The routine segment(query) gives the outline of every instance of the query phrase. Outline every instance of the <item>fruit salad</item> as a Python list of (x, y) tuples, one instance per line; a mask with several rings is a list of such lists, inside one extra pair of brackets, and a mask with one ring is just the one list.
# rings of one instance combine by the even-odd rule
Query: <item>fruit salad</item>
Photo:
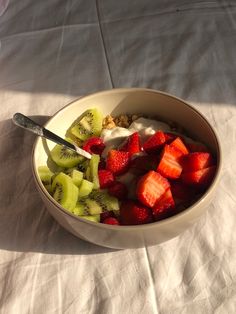
[(40, 178), (48, 192), (62, 207), (75, 215), (91, 221), (114, 225), (134, 225), (150, 223), (170, 217), (182, 211), (198, 200), (209, 186), (214, 177), (216, 168), (216, 161), (213, 155), (206, 146), (187, 137), (182, 130), (171, 122), (167, 123), (139, 115), (121, 115), (117, 117), (108, 116), (104, 117), (96, 107), (86, 111), (76, 119), (66, 132), (65, 139), (79, 146), (91, 154), (93, 158), (89, 160), (62, 146), (57, 145), (52, 149), (48, 158), (47, 165), (43, 165), (38, 168)]

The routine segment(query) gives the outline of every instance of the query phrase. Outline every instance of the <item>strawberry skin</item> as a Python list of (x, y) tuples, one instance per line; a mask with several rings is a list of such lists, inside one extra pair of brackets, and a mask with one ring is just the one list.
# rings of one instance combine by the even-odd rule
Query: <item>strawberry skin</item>
[(168, 188), (164, 194), (162, 196), (156, 203), (152, 209), (154, 218), (156, 221), (159, 220), (166, 218), (170, 216), (174, 213), (173, 209), (175, 208), (175, 203), (170, 188)]
[(216, 168), (216, 166), (212, 166), (210, 167), (199, 170), (182, 174), (182, 182), (186, 184), (202, 187), (208, 187), (214, 177)]
[(131, 156), (138, 153), (142, 151), (141, 146), (140, 137), (138, 132), (136, 132), (134, 133), (128, 137), (125, 143), (120, 149), (121, 151), (125, 151), (129, 152), (130, 156)]
[(100, 216), (100, 222), (102, 222), (107, 218), (111, 217), (115, 217), (114, 212), (112, 211), (105, 211), (101, 213)]
[(90, 138), (84, 142), (83, 147), (83, 149), (91, 154), (96, 154), (101, 155), (105, 147), (105, 145), (102, 138), (98, 137), (92, 137)]
[(139, 180), (137, 184), (136, 193), (138, 200), (144, 205), (149, 207), (153, 207), (158, 199), (162, 196), (169, 187), (170, 185), (168, 181), (168, 180), (163, 177), (158, 173), (154, 171), (149, 171), (148, 173), (143, 176)]
[(182, 141), (180, 137), (177, 137), (177, 138), (173, 140), (170, 144), (170, 146), (175, 148), (179, 150), (182, 154), (183, 155), (185, 155), (189, 153), (189, 152), (183, 141)]
[(153, 219), (151, 209), (144, 206), (138, 202), (130, 201), (132, 200), (127, 200), (121, 204), (120, 211), (120, 216), (121, 224), (126, 225), (136, 225), (149, 223), (153, 221)]
[(143, 148), (146, 153), (154, 153), (158, 152), (159, 149), (162, 148), (162, 147), (166, 141), (166, 139), (165, 134), (161, 131), (157, 131), (157, 132), (146, 140), (143, 145)]
[(163, 149), (160, 162), (156, 170), (163, 176), (166, 178), (175, 179), (179, 178), (181, 174), (182, 170), (182, 167), (180, 163), (179, 164), (179, 159), (182, 154), (182, 152), (177, 149), (166, 144)]
[(120, 225), (119, 221), (114, 217), (109, 217), (105, 219), (104, 219), (102, 223), (106, 224), (115, 225)]
[(108, 170), (98, 170), (98, 174), (100, 186), (101, 190), (102, 189), (106, 188), (112, 185), (114, 181), (114, 177), (112, 172)]
[(214, 162), (212, 157), (210, 153), (204, 152), (193, 152), (195, 153), (190, 153), (187, 155), (182, 157), (181, 160), (181, 164), (183, 168), (183, 173), (192, 172), (206, 168), (213, 165)]
[(109, 187), (108, 192), (111, 195), (119, 199), (120, 200), (121, 200), (127, 197), (128, 191), (126, 185), (121, 182), (117, 181), (113, 183), (112, 186)]
[(171, 142), (177, 137), (175, 134), (168, 132), (164, 132), (165, 138), (166, 143), (170, 143)]
[(129, 152), (120, 151), (116, 150), (110, 150), (108, 153), (106, 164), (106, 169), (111, 171), (113, 174), (118, 175), (119, 175), (127, 171), (129, 166), (130, 161), (130, 157)]

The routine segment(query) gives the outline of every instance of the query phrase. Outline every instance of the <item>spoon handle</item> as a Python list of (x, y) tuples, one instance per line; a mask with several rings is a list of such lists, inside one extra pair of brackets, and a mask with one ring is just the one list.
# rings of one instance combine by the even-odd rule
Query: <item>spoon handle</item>
[(68, 148), (82, 155), (87, 158), (91, 159), (91, 155), (85, 151), (77, 147), (48, 130), (38, 124), (26, 116), (20, 113), (15, 113), (12, 120), (18, 126), (32, 132), (33, 133), (41, 137), (47, 138), (48, 139), (60, 145), (66, 146)]

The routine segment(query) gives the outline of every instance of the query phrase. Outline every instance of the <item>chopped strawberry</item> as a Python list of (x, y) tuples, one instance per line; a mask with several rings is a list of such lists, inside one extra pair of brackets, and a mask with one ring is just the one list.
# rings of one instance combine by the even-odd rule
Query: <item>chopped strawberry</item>
[(199, 143), (200, 144), (192, 142), (190, 143), (189, 144), (188, 142), (187, 147), (190, 152), (209, 152), (208, 148), (204, 145)]
[(126, 185), (124, 183), (117, 181), (115, 181), (112, 185), (110, 188), (109, 186), (108, 193), (111, 195), (119, 199), (120, 200), (124, 199), (127, 196), (128, 192)]
[(158, 173), (154, 171), (149, 171), (148, 173), (141, 177), (138, 182), (136, 190), (136, 194), (139, 201), (143, 204), (149, 207), (153, 207), (158, 199), (162, 196), (170, 185), (168, 181), (168, 180), (163, 177)]
[(91, 154), (96, 154), (101, 155), (105, 147), (105, 145), (102, 138), (98, 137), (92, 137), (90, 138), (84, 142), (83, 147), (83, 149)]
[(113, 217), (110, 217), (106, 218), (103, 222), (104, 224), (115, 225), (120, 225), (119, 221), (115, 218)]
[(168, 188), (164, 194), (162, 196), (156, 203), (152, 209), (154, 218), (156, 220), (160, 220), (166, 218), (170, 216), (174, 213), (173, 209), (175, 208), (175, 203), (170, 188)]
[(157, 132), (146, 140), (143, 145), (143, 148), (146, 153), (154, 153), (158, 152), (159, 149), (163, 147), (164, 143), (166, 142), (166, 138), (164, 133), (161, 131), (157, 131)]
[(216, 168), (216, 166), (212, 166), (210, 167), (199, 170), (191, 172), (183, 173), (182, 176), (182, 182), (186, 184), (203, 187), (208, 187), (214, 177)]
[(128, 137), (125, 143), (120, 149), (122, 151), (126, 151), (130, 153), (130, 157), (131, 156), (134, 154), (138, 153), (142, 151), (141, 146), (140, 137), (138, 132), (136, 132), (134, 133)]
[(195, 153), (190, 153), (187, 155), (182, 157), (181, 160), (181, 164), (183, 168), (183, 173), (191, 172), (203, 169), (213, 165), (214, 163), (214, 161), (210, 153), (204, 152), (193, 152)]
[(165, 138), (166, 143), (169, 143), (173, 141), (177, 136), (173, 133), (168, 132), (164, 132)]
[(114, 176), (112, 172), (108, 170), (98, 170), (98, 174), (100, 186), (101, 190), (102, 189), (106, 188), (112, 185), (114, 181)]
[(178, 160), (179, 160), (179, 158), (182, 154), (180, 151), (171, 146), (166, 144), (164, 147), (161, 157), (160, 163), (158, 164), (157, 171), (163, 176), (167, 178), (174, 179), (179, 178), (181, 174), (182, 170), (182, 167)]
[(111, 171), (112, 172), (116, 175), (119, 175), (127, 171), (129, 166), (130, 160), (130, 156), (128, 152), (121, 151), (115, 150), (110, 150), (108, 153), (106, 165), (106, 169)]
[(152, 213), (150, 208), (148, 208), (137, 202), (131, 201), (132, 200), (128, 200), (124, 202), (123, 202), (120, 208), (120, 216), (121, 224), (126, 225), (136, 225), (149, 223), (153, 221)]
[(159, 162), (159, 156), (153, 155), (148, 155), (146, 156), (139, 156), (132, 160), (131, 163), (131, 171), (142, 174), (145, 173), (150, 170), (156, 170), (157, 166)]
[(173, 140), (170, 144), (170, 146), (175, 148), (182, 152), (182, 155), (185, 155), (189, 153), (189, 152), (183, 141), (182, 141), (180, 137), (177, 137), (177, 138)]

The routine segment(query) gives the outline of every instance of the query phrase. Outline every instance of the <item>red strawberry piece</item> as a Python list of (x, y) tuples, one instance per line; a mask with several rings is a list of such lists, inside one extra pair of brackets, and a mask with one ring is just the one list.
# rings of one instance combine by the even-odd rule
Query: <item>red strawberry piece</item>
[(166, 143), (169, 143), (173, 141), (177, 136), (173, 133), (168, 132), (164, 132)]
[(208, 148), (205, 145), (196, 143), (192, 142), (194, 143), (189, 143), (188, 142), (187, 147), (190, 152), (209, 152)]
[(113, 217), (110, 217), (106, 218), (103, 222), (104, 224), (115, 225), (120, 225), (119, 221), (115, 218)]
[(189, 153), (189, 152), (183, 141), (182, 141), (180, 137), (177, 137), (177, 138), (173, 140), (170, 144), (170, 146), (175, 148), (179, 150), (180, 152), (181, 150), (182, 155), (185, 155)]
[(183, 173), (182, 176), (182, 182), (186, 184), (202, 187), (208, 187), (214, 177), (216, 168), (216, 166), (212, 166), (210, 167), (199, 170), (191, 172)]
[(114, 212), (112, 211), (105, 211), (101, 213), (100, 216), (100, 221), (102, 222), (107, 218), (111, 217), (115, 217), (114, 214)]
[(179, 158), (182, 154), (180, 151), (171, 146), (166, 144), (162, 152), (161, 159), (159, 164), (157, 168), (157, 171), (163, 176), (167, 178), (174, 179), (179, 178), (181, 174), (182, 170), (182, 166), (179, 162)]
[(84, 142), (83, 147), (83, 149), (91, 154), (96, 154), (101, 155), (105, 147), (105, 145), (102, 138), (98, 137), (92, 137), (90, 138)]
[(183, 173), (191, 172), (203, 169), (213, 165), (214, 162), (212, 157), (210, 153), (204, 152), (193, 152), (195, 153), (190, 153), (187, 155), (182, 157), (181, 160), (181, 164), (183, 168)]
[(112, 185), (114, 181), (114, 176), (112, 172), (108, 170), (98, 170), (98, 174), (100, 186), (101, 190), (102, 189), (106, 188)]
[(106, 164), (106, 169), (111, 171), (112, 172), (116, 175), (119, 175), (127, 171), (129, 167), (130, 160), (130, 156), (128, 152), (121, 151), (115, 150), (110, 150), (108, 153)]
[(163, 147), (164, 143), (166, 142), (166, 138), (164, 133), (161, 131), (157, 131), (154, 135), (150, 136), (145, 142), (144, 141), (143, 148), (146, 153), (154, 153), (158, 152), (159, 149)]
[(120, 210), (120, 214), (121, 224), (126, 225), (136, 225), (149, 223), (153, 221), (152, 213), (151, 209), (144, 206), (138, 202), (127, 200), (121, 204)]
[(131, 156), (134, 154), (138, 153), (142, 151), (141, 146), (139, 133), (137, 132), (135, 132), (127, 138), (126, 142), (124, 144), (120, 149), (122, 151), (126, 151), (130, 153), (130, 157)]
[(156, 203), (152, 209), (155, 220), (160, 220), (166, 218), (170, 216), (174, 213), (173, 209), (175, 208), (175, 204), (170, 188), (168, 188), (164, 194), (162, 196)]
[(146, 172), (150, 170), (156, 170), (157, 166), (159, 162), (159, 156), (153, 155), (148, 155), (146, 156), (139, 156), (132, 160), (131, 163), (131, 171), (134, 170), (134, 172), (141, 173)]
[(146, 206), (151, 207), (153, 207), (158, 199), (162, 196), (169, 187), (170, 185), (168, 181), (168, 180), (163, 177), (158, 173), (154, 171), (149, 171), (149, 172), (140, 178), (137, 184), (136, 193), (136, 194), (139, 201)]
[(127, 196), (128, 192), (126, 185), (124, 183), (117, 181), (115, 181), (112, 185), (110, 188), (109, 186), (108, 193), (111, 195), (119, 199), (120, 200), (124, 199)]

